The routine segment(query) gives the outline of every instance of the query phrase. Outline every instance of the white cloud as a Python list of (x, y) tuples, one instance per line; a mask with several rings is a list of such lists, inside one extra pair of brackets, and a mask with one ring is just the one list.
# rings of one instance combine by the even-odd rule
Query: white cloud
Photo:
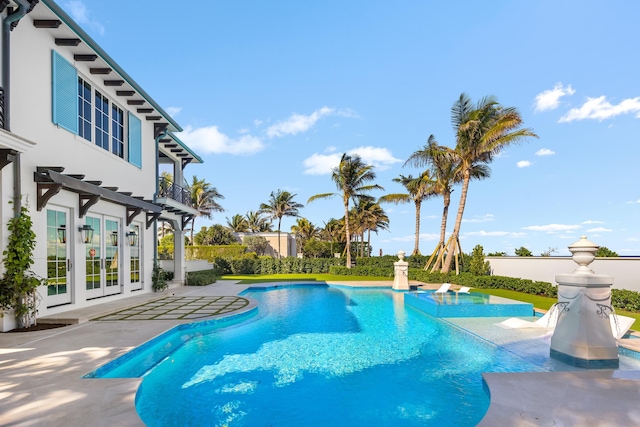
[[(402, 160), (394, 158), (388, 149), (368, 146), (352, 149), (346, 153), (359, 155), (366, 164), (372, 165), (378, 170), (383, 170), (387, 169), (393, 164), (402, 162)], [(330, 154), (314, 154), (302, 162), (305, 169), (304, 173), (310, 175), (319, 175), (330, 174), (332, 169), (338, 166), (343, 153), (333, 152)]]
[(581, 225), (576, 225), (554, 224), (547, 224), (549, 225), (533, 226), (524, 227), (524, 229), (534, 231), (557, 232), (567, 231), (579, 229)]
[(529, 161), (523, 160), (524, 161), (520, 161), (516, 164), (518, 168), (523, 168), (531, 166), (533, 164)]
[(536, 156), (548, 156), (556, 154), (555, 152), (549, 149), (543, 148), (542, 148), (535, 153)]
[(91, 17), (89, 12), (83, 2), (79, 0), (73, 0), (68, 2), (64, 5), (66, 9), (74, 20), (79, 24), (86, 26), (100, 35), (104, 35), (105, 29), (103, 25), (99, 22)]
[[(408, 236), (394, 237), (390, 238), (381, 240), (382, 243), (397, 242), (409, 242), (413, 243), (415, 240), (415, 235), (406, 235)], [(422, 233), (418, 236), (420, 241), (437, 241), (439, 238), (439, 234), (434, 234)]]
[(479, 231), (462, 233), (466, 236), (494, 237), (505, 237), (503, 236), (512, 237), (524, 237), (527, 233), (518, 232), (496, 231), (486, 231), (483, 230)]
[(357, 117), (353, 110), (347, 109), (338, 110), (330, 107), (322, 107), (309, 115), (305, 115), (294, 113), (290, 117), (283, 121), (280, 121), (268, 127), (266, 131), (268, 138), (279, 137), (287, 135), (294, 135), (308, 131), (311, 128), (315, 125), (317, 121), (324, 117), (334, 115), (345, 117)]
[(263, 121), (258, 119), (255, 119), (253, 123), (257, 127), (261, 126), (263, 123)]
[(625, 240), (635, 242), (640, 240), (637, 238), (628, 238)]
[(303, 165), (305, 169), (304, 173), (310, 175), (319, 175), (330, 174), (332, 169), (336, 167), (339, 163), (342, 155), (339, 153), (325, 155), (323, 154), (314, 154), (308, 158), (303, 161)]
[(488, 222), (496, 220), (495, 219), (493, 214), (485, 214), (487, 215), (479, 216), (475, 216), (474, 218), (470, 219), (463, 219), (462, 222), (471, 223), (481, 223)]
[(535, 111), (543, 111), (556, 109), (559, 105), (559, 101), (561, 97), (568, 95), (572, 95), (576, 92), (569, 84), (566, 88), (561, 83), (557, 83), (552, 90), (546, 90), (536, 95), (535, 100)]
[(192, 128), (188, 126), (177, 136), (192, 148), (205, 154), (223, 154), (223, 153), (235, 155), (251, 155), (263, 150), (265, 146), (263, 142), (260, 138), (247, 134), (242, 135), (238, 138), (232, 138), (219, 131), (217, 126), (213, 126), (198, 128)]
[(601, 224), (605, 223), (603, 221), (591, 220), (587, 220), (581, 223), (587, 225), (594, 224)]
[(622, 100), (619, 104), (614, 105), (607, 101), (604, 95), (597, 98), (587, 98), (587, 101), (579, 108), (573, 108), (558, 120), (561, 122), (570, 122), (576, 120), (593, 119), (601, 121), (607, 119), (623, 114), (636, 113), (636, 117), (640, 117), (640, 97), (631, 98)]
[(168, 107), (164, 110), (171, 116), (174, 116), (180, 113), (182, 109), (182, 107)]
[(609, 232), (613, 231), (612, 229), (608, 229), (603, 227), (596, 227), (598, 228), (594, 228), (586, 230), (588, 232)]

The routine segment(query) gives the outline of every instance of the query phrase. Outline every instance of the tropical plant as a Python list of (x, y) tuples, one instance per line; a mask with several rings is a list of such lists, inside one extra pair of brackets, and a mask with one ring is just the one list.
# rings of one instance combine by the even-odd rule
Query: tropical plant
[(469, 269), (470, 273), (480, 276), (484, 275), (488, 275), (490, 271), (490, 263), (487, 261), (485, 261), (485, 256), (483, 250), (483, 246), (478, 244), (474, 247), (470, 256)]
[(376, 184), (368, 184), (375, 180), (375, 173), (372, 165), (366, 165), (358, 155), (351, 155), (344, 153), (341, 158), (339, 165), (332, 169), (331, 178), (340, 193), (324, 193), (315, 195), (309, 198), (308, 203), (318, 199), (322, 199), (332, 197), (341, 194), (344, 208), (345, 230), (347, 268), (351, 268), (351, 237), (349, 225), (349, 204), (350, 200), (358, 200), (363, 198), (370, 197), (366, 193), (377, 189), (384, 190), (384, 188)]
[(538, 137), (531, 129), (521, 128), (523, 121), (517, 109), (513, 107), (505, 107), (499, 104), (495, 98), (491, 96), (483, 98), (474, 106), (469, 96), (463, 93), (452, 107), (452, 122), (456, 135), (456, 148), (447, 150), (456, 161), (457, 175), (462, 176), (462, 186), (459, 206), (446, 257), (441, 272), (448, 273), (450, 269), (456, 250), (470, 182), (473, 169), (484, 169), (484, 176), (489, 177), (490, 169), (487, 165), (508, 146), (518, 143), (527, 137)]
[(250, 231), (247, 220), (245, 217), (239, 214), (233, 215), (231, 219), (227, 218), (227, 225), (232, 231), (237, 232), (246, 232)]
[(415, 178), (411, 175), (406, 176), (402, 175), (391, 180), (403, 185), (408, 193), (394, 193), (382, 196), (378, 200), (379, 203), (394, 203), (396, 204), (413, 202), (415, 206), (415, 231), (414, 248), (411, 255), (420, 255), (419, 244), (420, 229), (421, 207), (423, 201), (436, 194), (435, 182), (430, 178), (429, 171), (425, 171), (419, 176)]
[(553, 253), (557, 252), (557, 248), (555, 248), (549, 247), (547, 250), (542, 252), (541, 255), (543, 257), (548, 257), (552, 255)]
[(533, 256), (532, 252), (530, 250), (523, 246), (522, 246), (519, 248), (515, 249), (515, 255), (517, 256), (524, 257), (528, 257)]
[(299, 216), (299, 209), (303, 208), (303, 205), (293, 200), (296, 195), (286, 191), (279, 190), (275, 192), (271, 192), (268, 203), (262, 203), (260, 206), (260, 213), (265, 214), (273, 220), (277, 218), (278, 222), (277, 230), (278, 240), (278, 258), (281, 258), (281, 245), (280, 238), (282, 217), (286, 216), (295, 217)]
[(36, 311), (38, 299), (37, 288), (42, 285), (46, 285), (46, 280), (35, 275), (30, 269), (34, 262), (33, 252), (36, 245), (36, 236), (33, 230), (33, 225), (27, 206), (21, 206), (19, 214), (8, 221), (7, 227), (9, 234), (6, 248), (3, 252), (3, 263), (5, 270), (4, 276), (0, 281), (0, 317), (4, 315), (4, 311), (13, 309), (18, 329), (25, 328), (36, 324)]
[[(357, 202), (352, 210), (352, 215), (355, 224), (354, 231), (360, 234), (361, 239), (360, 252), (360, 257), (365, 257), (365, 246), (366, 248), (366, 256), (370, 256), (371, 249), (370, 240), (370, 235), (371, 231), (376, 233), (380, 230), (388, 230), (389, 224), (389, 219), (387, 215), (379, 204), (367, 199), (362, 199)], [(367, 234), (367, 240), (365, 245), (365, 231)]]
[(166, 276), (166, 272), (160, 267), (159, 263), (155, 263), (152, 272), (152, 289), (156, 292), (161, 292), (167, 289), (168, 285)]
[(203, 179), (198, 179), (196, 175), (193, 175), (191, 184), (188, 185), (187, 189), (189, 192), (192, 205), (198, 212), (196, 216), (192, 218), (191, 222), (190, 239), (192, 246), (194, 242), (194, 237), (195, 219), (198, 217), (203, 217), (211, 219), (213, 212), (223, 212), (224, 210), (221, 205), (217, 202), (217, 199), (224, 199), (223, 195), (219, 193), (217, 189)]
[(502, 251), (504, 252), (492, 252), (487, 254), (487, 256), (499, 257), (503, 257), (508, 256), (507, 252)]
[(240, 243), (238, 238), (234, 234), (232, 230), (219, 224), (214, 224), (209, 227), (202, 227), (200, 231), (195, 235), (194, 240), (195, 244), (200, 245), (234, 245)]
[(595, 256), (598, 257), (618, 257), (619, 255), (615, 252), (604, 246), (600, 246), (596, 252), (595, 251)]
[(333, 256), (333, 252), (332, 243), (320, 240), (316, 238), (310, 238), (305, 244), (303, 248), (303, 252), (305, 255), (305, 257), (316, 258), (329, 258)]
[(259, 211), (250, 211), (245, 215), (248, 227), (250, 232), (256, 233), (257, 232), (268, 232), (272, 231), (271, 222), (264, 217), (262, 215)]
[(291, 231), (296, 237), (296, 244), (300, 250), (304, 253), (304, 248), (306, 244), (310, 239), (318, 237), (320, 234), (321, 229), (317, 227), (306, 218), (299, 218), (296, 220), (296, 224), (291, 227)]
[(334, 242), (339, 241), (339, 237), (344, 237), (344, 231), (343, 233), (344, 225), (344, 221), (339, 220), (332, 218), (327, 222), (326, 221), (325, 226), (321, 233), (322, 238), (330, 242), (330, 252), (333, 256), (334, 252)]
[(265, 254), (269, 245), (269, 243), (265, 237), (256, 235), (244, 235), (242, 242), (243, 245), (247, 246), (247, 252), (253, 252), (260, 256)]

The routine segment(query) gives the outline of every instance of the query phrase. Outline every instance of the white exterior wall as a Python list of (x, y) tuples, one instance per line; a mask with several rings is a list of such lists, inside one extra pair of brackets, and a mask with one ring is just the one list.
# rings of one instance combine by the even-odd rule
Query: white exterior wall
[[(493, 275), (512, 277), (549, 282), (555, 285), (555, 274), (572, 273), (577, 268), (577, 264), (569, 257), (485, 257), (490, 264)], [(623, 258), (596, 258), (589, 267), (596, 273), (612, 276), (614, 280), (613, 288), (630, 290), (640, 292), (640, 257)]]
[[(85, 222), (85, 218), (79, 218), (79, 194), (63, 190), (51, 198), (41, 212), (37, 211), (37, 189), (33, 174), (38, 166), (63, 166), (65, 174), (84, 174), (86, 180), (102, 181), (102, 186), (117, 187), (121, 190), (152, 200), (156, 184), (154, 124), (138, 114), (142, 127), (142, 169), (83, 138), (52, 123), (52, 48), (77, 68), (79, 75), (124, 111), (125, 119), (125, 148), (127, 144), (127, 112), (136, 112), (137, 106), (127, 106), (127, 98), (116, 96), (117, 87), (104, 87), (103, 80), (120, 78), (114, 71), (109, 75), (91, 75), (88, 68), (96, 65), (91, 62), (74, 62), (72, 53), (94, 53), (83, 42), (77, 47), (56, 46), (54, 40), (55, 30), (34, 28), (31, 15), (26, 15), (11, 33), (11, 132), (38, 144), (32, 149), (21, 156), (21, 189), (24, 204), (28, 204), (37, 238), (33, 271), (41, 277), (47, 277), (46, 209), (58, 207), (68, 208), (70, 214), (67, 220), (67, 244), (68, 256), (73, 267), (71, 273), (71, 304), (47, 308), (47, 288), (42, 288), (38, 317), (105, 302), (105, 297), (87, 301), (85, 282), (85, 245), (80, 239), (78, 230)], [(88, 216), (106, 215), (119, 221), (119, 243), (118, 252), (120, 293), (106, 298), (110, 300), (131, 296), (129, 245), (125, 234), (130, 230), (126, 223), (127, 211), (124, 206), (106, 201), (100, 201), (89, 209)], [(142, 213), (131, 222), (140, 226), (141, 266), (143, 287), (141, 292), (151, 292), (151, 276), (153, 264), (153, 227), (146, 229), (146, 215)], [(0, 216), (4, 225), (14, 215), (8, 203), (13, 196), (13, 165), (9, 164), (2, 171)], [(6, 227), (2, 227), (2, 244), (6, 247), (7, 235)], [(40, 2), (35, 9), (47, 7)]]
[[(234, 233), (241, 242), (246, 235), (254, 235), (264, 237), (267, 241), (269, 245), (265, 255), (276, 257), (278, 256), (278, 232), (262, 232), (260, 233)], [(280, 249), (283, 257), (296, 256), (296, 239), (292, 234), (285, 232), (280, 232)]]

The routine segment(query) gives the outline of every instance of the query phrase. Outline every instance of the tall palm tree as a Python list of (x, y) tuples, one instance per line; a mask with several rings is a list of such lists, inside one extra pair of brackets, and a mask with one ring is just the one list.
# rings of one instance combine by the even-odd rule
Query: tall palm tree
[(250, 231), (249, 228), (248, 223), (245, 217), (239, 214), (237, 214), (229, 218), (231, 219), (227, 218), (227, 225), (232, 231), (237, 232), (245, 232)]
[(189, 191), (192, 205), (198, 212), (198, 213), (191, 221), (190, 241), (192, 246), (195, 243), (193, 239), (195, 219), (198, 217), (205, 217), (209, 219), (211, 218), (213, 212), (223, 212), (224, 208), (215, 200), (220, 199), (224, 199), (223, 195), (219, 193), (217, 189), (203, 179), (198, 179), (196, 175), (193, 175), (191, 183), (187, 185), (187, 190)]
[(414, 248), (411, 255), (420, 255), (419, 244), (421, 209), (421, 205), (423, 201), (436, 194), (436, 183), (431, 177), (428, 169), (419, 176), (415, 178), (411, 175), (406, 176), (402, 175), (391, 180), (403, 185), (408, 193), (394, 193), (382, 196), (378, 200), (379, 203), (394, 203), (396, 204), (413, 202), (415, 206), (415, 231)]
[(254, 233), (261, 232), (267, 232), (272, 231), (271, 222), (266, 219), (259, 211), (248, 211), (245, 216), (249, 230)]
[(473, 170), (483, 170), (485, 178), (491, 174), (488, 165), (496, 155), (503, 151), (506, 147), (520, 142), (527, 137), (538, 137), (531, 129), (521, 128), (523, 121), (517, 109), (500, 105), (495, 97), (489, 96), (482, 99), (474, 106), (468, 95), (462, 93), (452, 108), (452, 124), (456, 133), (456, 149), (446, 149), (456, 161), (457, 174), (462, 177), (462, 186), (459, 206), (453, 231), (451, 236), (446, 258), (441, 270), (444, 274), (449, 272), (455, 252), (457, 252), (457, 244), (469, 186)]
[(278, 225), (277, 229), (278, 237), (278, 258), (281, 258), (280, 238), (281, 226), (281, 221), (283, 216), (288, 216), (295, 217), (299, 216), (299, 209), (303, 208), (303, 205), (293, 200), (296, 194), (292, 194), (287, 191), (278, 190), (275, 192), (271, 192), (268, 203), (262, 203), (260, 206), (260, 213), (267, 214), (272, 219), (278, 219)]
[(317, 199), (321, 199), (335, 196), (340, 194), (342, 197), (344, 208), (347, 267), (351, 269), (351, 236), (349, 226), (349, 201), (361, 199), (364, 197), (370, 197), (366, 193), (376, 189), (384, 190), (384, 188), (376, 184), (368, 184), (375, 180), (375, 173), (372, 165), (366, 165), (358, 155), (351, 155), (344, 153), (341, 158), (339, 165), (332, 169), (331, 177), (340, 193), (324, 193), (315, 195), (309, 198), (308, 203)]
[(310, 239), (315, 238), (319, 236), (321, 230), (312, 223), (306, 218), (299, 218), (296, 220), (296, 224), (291, 227), (291, 231), (296, 237), (296, 243), (298, 243), (298, 238), (300, 243), (299, 249), (301, 253), (305, 245)]

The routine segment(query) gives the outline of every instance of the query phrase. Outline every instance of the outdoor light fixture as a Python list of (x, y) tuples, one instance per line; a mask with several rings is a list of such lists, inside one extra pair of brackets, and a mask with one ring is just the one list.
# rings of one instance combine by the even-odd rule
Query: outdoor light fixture
[(126, 234), (128, 238), (130, 246), (137, 246), (138, 240), (138, 236), (136, 232), (134, 231), (130, 231), (130, 232)]
[(118, 233), (117, 231), (113, 231), (111, 234), (111, 242), (112, 246), (118, 246)]
[(79, 231), (81, 232), (82, 237), (82, 241), (86, 244), (91, 242), (93, 237), (93, 231), (94, 231), (91, 225), (86, 224), (81, 227), (79, 227)]
[(65, 225), (61, 225), (57, 230), (58, 238), (60, 243), (62, 244), (66, 244), (66, 227)]

